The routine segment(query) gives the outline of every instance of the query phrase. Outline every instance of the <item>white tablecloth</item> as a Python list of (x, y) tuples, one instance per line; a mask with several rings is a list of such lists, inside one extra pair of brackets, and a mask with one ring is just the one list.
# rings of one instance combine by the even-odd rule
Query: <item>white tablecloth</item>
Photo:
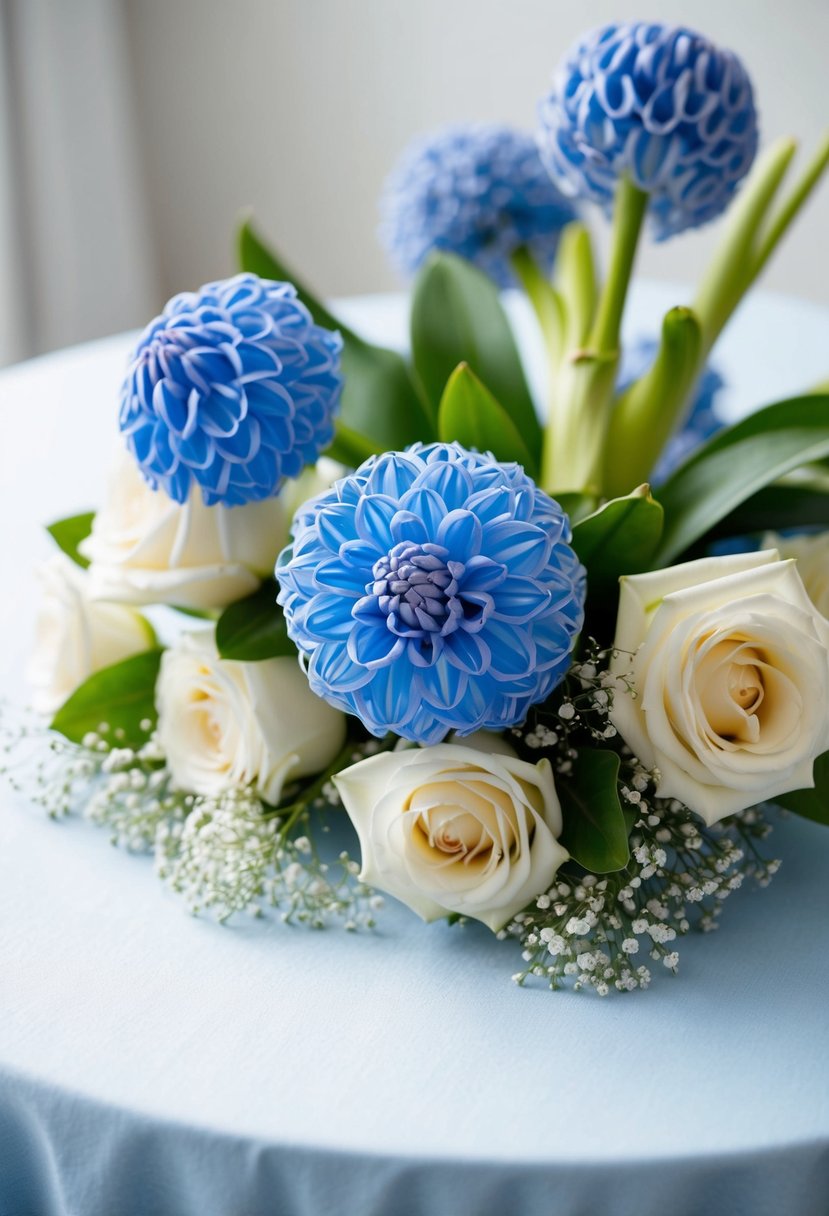
[[(54, 825), (22, 799), (2, 790), (0, 821), (0, 1216), (495, 1216), (826, 1216), (829, 1199), (829, 830), (790, 819), (772, 837), (784, 867), (767, 892), (741, 891), (728, 903), (719, 935), (684, 941), (680, 977), (659, 976), (648, 993), (606, 998), (514, 988), (515, 948), (478, 927), (424, 926), (402, 908), (389, 906), (375, 935), (303, 931), (271, 921), (235, 921), (227, 928), (189, 917), (155, 880), (149, 863), (110, 848), (106, 836), (77, 818)], [(113, 338), (0, 373), (0, 470), (3, 570), (0, 613), (3, 691), (20, 696), (19, 674), (31, 627), (33, 560), (50, 551), (36, 524), (95, 505), (115, 440), (116, 399), (128, 338)], [(829, 375), (829, 311), (760, 294), (737, 318), (717, 354), (735, 414)], [(400, 300), (351, 302), (347, 317), (388, 341), (404, 340)], [(685, 296), (653, 285), (636, 293), (632, 330), (654, 332), (663, 309)]]

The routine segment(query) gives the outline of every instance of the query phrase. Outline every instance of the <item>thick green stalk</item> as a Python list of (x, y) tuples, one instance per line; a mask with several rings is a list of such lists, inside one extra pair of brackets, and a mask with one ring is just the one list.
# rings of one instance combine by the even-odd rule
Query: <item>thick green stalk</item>
[(511, 256), (511, 263), (515, 274), (522, 286), (536, 315), (544, 340), (550, 362), (553, 367), (561, 357), (564, 347), (565, 321), (565, 310), (561, 296), (541, 270), (527, 246), (519, 246)]
[(751, 278), (751, 267), (754, 261), (753, 248), (760, 229), (796, 150), (796, 142), (791, 139), (780, 139), (760, 157), (732, 207), (719, 245), (701, 283), (692, 308), (701, 322), (703, 339), (701, 358), (705, 357), (742, 297)]
[(604, 452), (603, 492), (612, 497), (623, 496), (640, 484), (648, 480), (663, 448), (681, 418), (696, 375), (701, 347), (701, 328), (691, 309), (677, 307), (669, 311), (664, 318), (660, 346), (653, 364), (647, 373), (628, 388), (615, 404), (607, 433)]
[(812, 159), (789, 197), (763, 233), (750, 268), (750, 277), (747, 286), (757, 278), (776, 247), (798, 214), (829, 165), (829, 132), (827, 132)]
[(614, 209), (610, 263), (607, 277), (602, 290), (589, 342), (590, 347), (602, 354), (618, 353), (621, 321), (641, 230), (648, 203), (648, 195), (637, 187), (627, 177), (622, 177), (617, 188)]
[[(625, 302), (649, 197), (624, 177), (618, 184), (615, 204), (609, 270), (585, 345), (569, 350), (560, 365), (558, 378), (554, 386), (543, 446), (541, 484), (550, 492), (601, 492), (602, 452), (612, 401), (619, 356), (619, 337)], [(573, 262), (581, 267), (580, 278), (584, 279), (586, 267), (585, 248), (573, 245)], [(569, 291), (564, 297), (565, 312), (569, 315), (571, 295)], [(582, 299), (581, 316), (585, 314), (586, 295)]]
[(586, 344), (595, 317), (598, 294), (595, 265), (590, 234), (587, 228), (578, 221), (566, 225), (561, 234), (555, 264), (554, 286), (562, 300), (566, 301), (565, 316), (565, 348), (570, 351), (582, 349)]

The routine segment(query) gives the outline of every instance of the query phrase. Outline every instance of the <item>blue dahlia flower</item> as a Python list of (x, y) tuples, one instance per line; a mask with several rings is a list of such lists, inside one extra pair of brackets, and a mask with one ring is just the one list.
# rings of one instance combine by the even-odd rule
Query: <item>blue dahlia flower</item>
[(381, 201), (381, 239), (394, 261), (406, 276), (414, 274), (432, 250), (454, 253), (472, 261), (503, 288), (514, 282), (509, 259), (516, 248), (525, 244), (545, 271), (551, 268), (561, 228), (576, 217), (572, 204), (560, 194), (543, 167), (532, 135), (500, 126), (474, 125), (451, 127), (415, 140), (405, 151), (387, 181)]
[(610, 209), (617, 179), (626, 173), (637, 187), (650, 194), (650, 217), (655, 238), (662, 239), (711, 220), (725, 208), (754, 159), (758, 140), (757, 119), (751, 82), (740, 60), (731, 52), (717, 48), (703, 36), (686, 29), (643, 22), (610, 24), (584, 37), (569, 51), (555, 77), (553, 91), (540, 103), (538, 143), (544, 161), (554, 181), (567, 195), (587, 198)]
[(280, 558), (276, 572), (289, 635), (306, 658), (311, 689), (336, 707), (355, 714), (375, 736), (391, 732), (423, 744), (436, 744), (452, 729), (464, 736), (480, 728), (501, 729), (522, 721), (531, 705), (545, 699), (566, 673), (574, 640), (582, 625), (586, 575), (570, 545), (569, 521), (559, 505), (536, 487), (519, 466), (467, 451), (458, 445), (435, 443), (373, 458), (302, 509), (295, 518), (293, 545)]
[(200, 484), (205, 504), (237, 505), (275, 495), (285, 477), (294, 478), (331, 443), (342, 384), (340, 369), (341, 335), (316, 325), (291, 284), (267, 281), (248, 273), (172, 297), (161, 315), (147, 326), (132, 356), (121, 394), (120, 428), (147, 482), (181, 503), (187, 500), (193, 482)]

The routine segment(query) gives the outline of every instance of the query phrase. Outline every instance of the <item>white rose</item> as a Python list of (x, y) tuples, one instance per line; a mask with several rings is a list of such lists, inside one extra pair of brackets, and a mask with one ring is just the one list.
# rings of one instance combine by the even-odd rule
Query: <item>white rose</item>
[(198, 794), (215, 794), (236, 786), (251, 786), (266, 803), (278, 803), (285, 781), (319, 772), (333, 760), (345, 741), (345, 717), (311, 692), (306, 677), (294, 656), (249, 663), (220, 659), (212, 628), (185, 634), (163, 656), (156, 690), (159, 741), (177, 786)]
[(776, 548), (783, 559), (795, 559), (800, 576), (812, 601), (824, 617), (829, 618), (829, 531), (819, 533), (785, 538), (769, 533), (764, 539), (762, 548)]
[(160, 603), (198, 610), (219, 609), (255, 591), (263, 578), (272, 574), (277, 556), (287, 543), (294, 510), (306, 499), (328, 487), (344, 470), (333, 461), (324, 460), (297, 479), (287, 481), (278, 497), (237, 507), (205, 506), (197, 486), (185, 504), (178, 504), (161, 491), (153, 491), (143, 479), (130, 455), (122, 454), (110, 483), (107, 499), (95, 517), (91, 534), (79, 547), (90, 563), (91, 592), (98, 598), (136, 604)]
[(38, 570), (42, 596), (36, 620), (35, 646), (27, 668), (27, 679), (32, 689), (32, 704), (39, 713), (53, 714), (88, 677), (101, 669), (149, 648), (155, 644), (155, 635), (149, 623), (135, 610), (118, 605), (98, 602), (91, 598), (88, 575), (64, 554), (57, 554)]
[(618, 686), (610, 718), (639, 760), (659, 772), (658, 795), (680, 799), (710, 824), (747, 807), (787, 791), (813, 787), (813, 760), (829, 748), (829, 625), (810, 601), (793, 561), (781, 561), (776, 550), (699, 560), (664, 570), (622, 579), (612, 672), (632, 682), (635, 698)]
[(453, 912), (477, 919), (496, 931), (548, 887), (568, 852), (556, 841), (562, 827), (561, 812), (549, 761), (530, 764), (512, 756), (490, 755), (466, 746), (443, 744), (422, 749), (375, 755), (340, 772), (333, 780), (359, 836), (362, 856), (361, 880), (400, 899), (428, 922)]

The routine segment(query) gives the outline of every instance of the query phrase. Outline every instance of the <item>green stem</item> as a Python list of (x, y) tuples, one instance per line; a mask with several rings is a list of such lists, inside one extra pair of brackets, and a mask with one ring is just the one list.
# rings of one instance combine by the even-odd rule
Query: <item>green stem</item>
[(700, 358), (704, 360), (722, 329), (734, 311), (748, 285), (747, 276), (753, 261), (753, 248), (761, 225), (768, 212), (796, 149), (795, 140), (781, 139), (771, 146), (758, 160), (729, 213), (721, 240), (700, 285), (692, 308), (702, 326), (703, 340)]
[(511, 263), (515, 274), (522, 286), (535, 312), (545, 343), (551, 363), (555, 364), (561, 356), (564, 326), (564, 310), (560, 295), (543, 273), (529, 249), (525, 246), (519, 246), (511, 256)]
[(755, 254), (751, 267), (747, 286), (759, 275), (771, 255), (810, 195), (829, 165), (829, 132), (827, 132), (813, 157), (792, 193), (772, 220)]
[(600, 297), (596, 316), (589, 340), (590, 347), (602, 354), (614, 353), (618, 351), (622, 317), (639, 239), (648, 203), (649, 196), (637, 187), (626, 177), (621, 177), (617, 189), (614, 208), (610, 266)]

